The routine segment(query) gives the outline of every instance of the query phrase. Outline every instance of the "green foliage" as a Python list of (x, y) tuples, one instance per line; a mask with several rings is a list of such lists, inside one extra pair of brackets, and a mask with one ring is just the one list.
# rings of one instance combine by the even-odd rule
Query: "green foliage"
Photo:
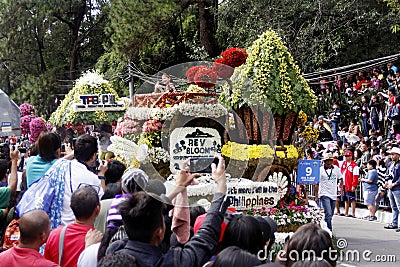
[(305, 80), (300, 74), (300, 70), (294, 61), (287, 48), (282, 41), (274, 31), (268, 30), (259, 37), (248, 50), (249, 56), (244, 64), (236, 69), (231, 79), (233, 84), (232, 93), (226, 92), (221, 95), (221, 100), (225, 103), (236, 108), (245, 105), (252, 107), (258, 107), (264, 110), (270, 109), (272, 113), (277, 115), (288, 114), (294, 111), (299, 112), (302, 110), (307, 113), (312, 112), (316, 104), (316, 98)]
[(263, 32), (267, 29), (275, 29), (285, 42), (294, 58), (304, 72), (308, 72), (340, 66), (397, 53), (396, 48), (400, 38), (391, 32), (390, 26), (399, 20), (395, 12), (389, 12), (385, 3), (380, 0), (361, 0), (357, 1), (337, 0), (274, 0), (262, 1), (240, 0), (223, 1), (219, 8), (219, 21), (217, 35), (220, 46), (225, 47), (234, 46), (247, 47)]

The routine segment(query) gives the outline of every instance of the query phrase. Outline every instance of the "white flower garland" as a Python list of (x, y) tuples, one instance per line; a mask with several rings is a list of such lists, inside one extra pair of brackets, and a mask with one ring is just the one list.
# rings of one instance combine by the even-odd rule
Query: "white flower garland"
[(78, 87), (82, 85), (87, 85), (91, 87), (97, 87), (103, 84), (109, 84), (109, 81), (105, 80), (100, 74), (94, 71), (87, 71), (86, 73), (79, 78), (76, 82), (75, 86)]
[(185, 103), (181, 103), (168, 108), (158, 108), (136, 107), (132, 107), (128, 109), (126, 114), (131, 118), (135, 120), (143, 120), (156, 119), (162, 121), (167, 120), (173, 118), (176, 112), (180, 112), (182, 114), (186, 116), (201, 117), (206, 117), (217, 118), (228, 114), (227, 109), (219, 103), (215, 104), (197, 104)]
[(168, 152), (168, 151), (161, 147), (150, 147), (148, 151), (148, 155), (146, 159), (148, 161), (152, 163), (159, 164), (157, 163), (163, 162), (165, 163), (169, 161), (170, 160), (170, 156)]

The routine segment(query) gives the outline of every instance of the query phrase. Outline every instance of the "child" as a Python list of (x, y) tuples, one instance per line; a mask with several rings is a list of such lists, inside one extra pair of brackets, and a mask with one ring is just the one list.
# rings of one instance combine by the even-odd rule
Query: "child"
[(378, 163), (374, 160), (369, 160), (367, 166), (368, 172), (365, 178), (359, 180), (364, 183), (363, 184), (363, 188), (364, 204), (368, 207), (370, 214), (370, 215), (363, 218), (366, 220), (373, 221), (378, 219), (375, 215), (376, 208), (375, 207), (375, 198), (378, 192), (378, 176), (376, 168), (377, 164)]

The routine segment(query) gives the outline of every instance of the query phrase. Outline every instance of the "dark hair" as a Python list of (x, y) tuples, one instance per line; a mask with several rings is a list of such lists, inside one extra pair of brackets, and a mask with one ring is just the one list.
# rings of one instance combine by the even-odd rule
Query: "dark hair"
[(71, 202), (70, 206), (76, 218), (81, 219), (88, 219), (93, 213), (96, 207), (100, 205), (99, 198), (97, 193), (95, 189), (89, 185), (80, 188), (73, 192), (72, 196), (71, 197)]
[(107, 255), (101, 259), (98, 263), (97, 267), (116, 267), (120, 266), (129, 267), (137, 267), (138, 265), (135, 257), (129, 254), (125, 253), (119, 253), (115, 254), (111, 254)]
[(97, 139), (94, 137), (90, 135), (86, 134), (79, 136), (75, 143), (74, 148), (74, 155), (77, 160), (82, 162), (86, 162), (90, 160), (93, 155), (93, 154), (97, 153), (98, 149)]
[(30, 244), (35, 243), (41, 234), (49, 230), (50, 226), (49, 216), (42, 210), (33, 210), (23, 214), (21, 218), (19, 223), (20, 237), (20, 242), (24, 244)]
[(368, 163), (369, 164), (374, 168), (372, 169), (375, 169), (377, 165), (377, 162), (376, 161), (372, 159), (373, 160), (369, 160)]
[(255, 218), (256, 218), (260, 225), (261, 231), (262, 229), (262, 234), (264, 246), (269, 240), (270, 242), (271, 236), (271, 228), (269, 224), (264, 218), (260, 216), (256, 216)]
[(55, 159), (58, 158), (58, 154), (56, 152), (60, 147), (61, 149), (61, 140), (59, 136), (57, 134), (49, 132), (41, 132), (38, 138), (37, 143), (38, 153), (42, 159), (46, 162), (50, 162)]
[(103, 200), (108, 199), (112, 199), (117, 195), (122, 193), (121, 188), (121, 183), (119, 182), (115, 182), (117, 183), (110, 183), (106, 185), (106, 189), (104, 192), (104, 194), (101, 199)]
[(108, 168), (106, 172), (105, 173), (106, 180), (105, 181), (106, 185), (110, 183), (114, 183), (118, 182), (121, 178), (126, 169), (126, 166), (121, 162), (117, 160), (113, 160), (108, 163)]
[(291, 266), (294, 267), (330, 267), (332, 266), (329, 262), (324, 259), (318, 259), (312, 260), (309, 259), (305, 260), (296, 262)]
[(256, 255), (252, 254), (247, 251), (243, 250), (238, 247), (234, 246), (231, 246), (226, 248), (218, 254), (212, 266), (213, 267), (249, 267), (256, 266), (261, 264), (261, 262), (257, 257)]
[(263, 249), (265, 244), (263, 240), (262, 230), (258, 221), (254, 217), (246, 215), (241, 216), (234, 216), (232, 220), (228, 224), (225, 230), (223, 238), (221, 244), (221, 250), (230, 246), (237, 246), (251, 253), (256, 255), (259, 251)]
[(1, 180), (6, 176), (9, 165), (9, 161), (5, 159), (0, 159), (0, 180)]
[[(332, 240), (328, 232), (324, 230), (318, 225), (313, 223), (309, 223), (300, 227), (292, 236), (287, 243), (285, 253), (286, 261), (285, 266), (289, 267), (293, 265), (295, 261), (306, 260), (304, 259), (294, 259), (289, 255), (303, 255), (303, 251), (313, 251), (313, 256), (327, 260), (331, 265), (331, 266), (335, 266), (336, 264), (335, 256), (335, 251), (333, 247)], [(304, 257), (305, 256), (310, 256), (310, 253), (305, 253)], [(296, 251), (297, 253), (291, 254), (291, 251)]]
[(164, 204), (153, 197), (142, 191), (134, 194), (130, 198), (118, 205), (118, 209), (122, 217), (126, 232), (130, 240), (138, 241), (145, 243), (149, 243), (156, 229), (163, 226), (164, 217), (162, 211), (166, 208)]
[(190, 224), (193, 228), (197, 217), (201, 215), (206, 213), (204, 207), (199, 205), (200, 206), (191, 206), (190, 209)]

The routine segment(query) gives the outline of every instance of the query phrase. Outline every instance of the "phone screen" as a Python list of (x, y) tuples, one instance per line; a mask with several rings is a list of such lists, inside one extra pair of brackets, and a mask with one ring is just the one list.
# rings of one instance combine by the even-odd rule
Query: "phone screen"
[(192, 173), (211, 173), (212, 171), (211, 164), (213, 163), (218, 164), (218, 158), (214, 157), (199, 157), (197, 158), (191, 158), (190, 161), (190, 165), (189, 165), (191, 174)]

